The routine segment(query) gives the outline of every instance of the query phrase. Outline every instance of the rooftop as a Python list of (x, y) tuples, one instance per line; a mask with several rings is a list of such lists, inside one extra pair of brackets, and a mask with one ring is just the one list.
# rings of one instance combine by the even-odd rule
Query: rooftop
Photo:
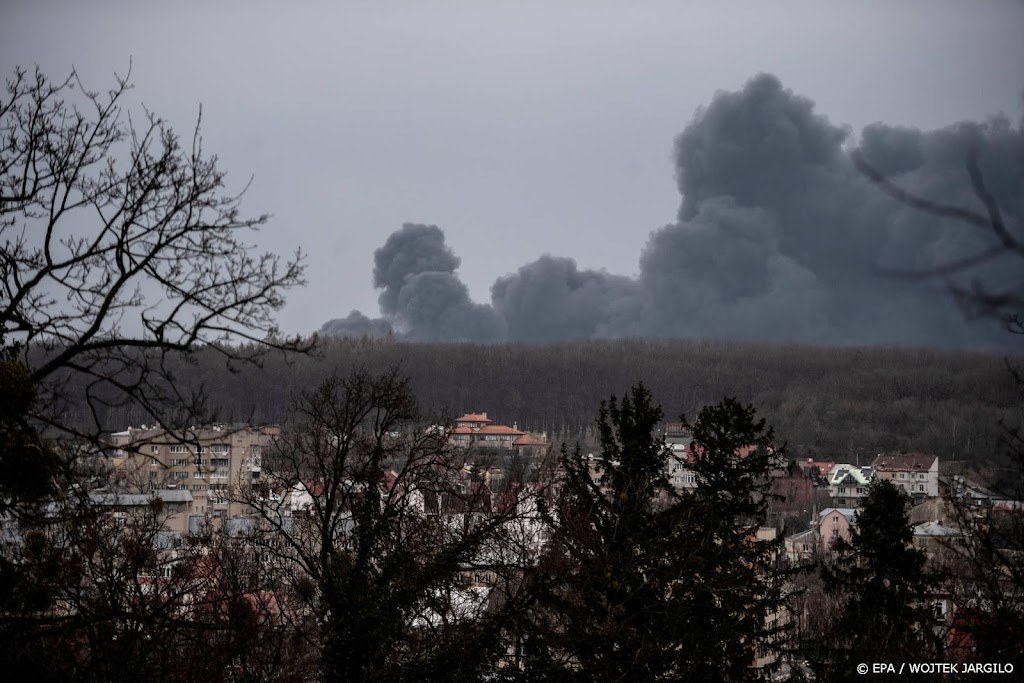
[(464, 422), (474, 422), (489, 423), (493, 421), (487, 417), (487, 413), (473, 414), (466, 414), (455, 419), (455, 423)]
[(880, 471), (928, 471), (935, 463), (937, 458), (933, 455), (927, 455), (919, 453), (912, 454), (882, 454), (878, 455), (872, 465), (873, 468)]

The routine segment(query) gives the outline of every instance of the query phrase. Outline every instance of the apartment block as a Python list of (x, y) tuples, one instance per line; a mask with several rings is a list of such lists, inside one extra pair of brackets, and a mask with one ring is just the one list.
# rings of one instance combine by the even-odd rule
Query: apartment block
[(228, 487), (249, 484), (259, 479), (262, 469), (262, 455), (280, 428), (218, 424), (193, 427), (180, 431), (168, 430), (158, 426), (133, 428), (110, 435), (109, 440), (114, 449), (114, 485), (127, 493), (147, 493), (159, 490), (177, 490), (190, 492), (192, 499), (188, 512), (190, 517), (233, 517), (245, 512), (240, 504), (227, 502)]

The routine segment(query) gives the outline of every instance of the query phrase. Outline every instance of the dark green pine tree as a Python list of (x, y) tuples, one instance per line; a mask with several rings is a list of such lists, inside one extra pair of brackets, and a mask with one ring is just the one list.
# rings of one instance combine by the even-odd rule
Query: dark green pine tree
[(696, 489), (681, 500), (687, 509), (686, 522), (669, 542), (684, 550), (682, 569), (685, 578), (673, 595), (673, 610), (684, 617), (687, 646), (682, 650), (689, 680), (710, 681), (742, 681), (762, 678), (778, 666), (785, 621), (783, 617), (788, 574), (779, 564), (782, 540), (765, 525), (772, 496), (770, 490), (772, 473), (782, 461), (784, 448), (773, 446), (774, 433), (749, 405), (744, 406), (730, 397), (716, 405), (704, 408), (691, 425), (693, 461), (690, 466), (696, 475)]
[(829, 630), (813, 643), (810, 661), (823, 680), (864, 680), (855, 670), (859, 662), (891, 662), (936, 661), (940, 653), (940, 643), (935, 631), (930, 609), (929, 590), (934, 584), (934, 578), (926, 569), (924, 551), (912, 547), (913, 534), (908, 515), (906, 495), (889, 480), (875, 479), (868, 488), (863, 507), (858, 513), (848, 541), (840, 537), (833, 546), (833, 557), (820, 568), (824, 584), (836, 600), (837, 612), (831, 616)]
[(748, 409), (729, 401), (703, 411), (693, 427), (701, 454), (694, 465), (700, 481), (696, 491), (675, 491), (666, 475), (673, 455), (655, 433), (663, 414), (643, 385), (637, 385), (620, 402), (613, 398), (601, 407), (598, 423), (602, 452), (593, 458), (563, 449), (564, 479), (560, 497), (553, 515), (550, 552), (540, 565), (542, 593), (539, 622), (526, 638), (529, 669), (537, 678), (600, 681), (719, 680), (754, 680), (758, 673), (750, 668), (757, 643), (771, 631), (769, 615), (777, 605), (779, 593), (775, 586), (773, 542), (757, 541), (755, 531), (764, 518), (769, 454), (762, 448), (746, 459), (737, 454), (741, 446), (767, 446), (772, 436)]

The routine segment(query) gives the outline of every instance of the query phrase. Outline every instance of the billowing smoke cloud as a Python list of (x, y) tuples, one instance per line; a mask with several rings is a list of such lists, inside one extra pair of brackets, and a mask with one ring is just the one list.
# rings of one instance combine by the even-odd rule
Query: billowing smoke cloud
[(492, 307), (474, 303), (470, 300), (467, 287), (452, 273), (430, 271), (409, 276), (399, 292), (397, 319), (410, 338), (427, 341), (453, 340), (462, 341), (496, 342), (504, 339), (503, 325)]
[[(737, 92), (718, 94), (676, 138), (674, 150), (675, 171), (682, 201), (676, 221), (652, 232), (640, 255), (638, 278), (580, 269), (573, 259), (545, 255), (494, 282), (491, 305), (474, 304), (456, 273), (459, 262), (436, 226), (406, 224), (375, 253), (374, 285), (380, 288), (381, 322), (350, 318), (325, 324), (324, 331), (341, 331), (381, 324), (413, 339), (544, 342), (567, 339), (636, 336), (795, 340), (819, 343), (897, 343), (955, 347), (1006, 344), (1008, 337), (995, 321), (983, 320), (967, 325), (937, 278), (895, 278), (884, 271), (929, 271), (992, 248), (992, 232), (951, 220), (942, 220), (893, 200), (867, 181), (851, 162), (852, 132), (815, 113), (813, 102), (786, 90), (773, 75), (758, 75)], [(1020, 234), (1024, 207), (1024, 125), (997, 118), (982, 124), (966, 123), (930, 132), (875, 123), (862, 131), (857, 147), (867, 162), (911, 193), (982, 211), (964, 165), (970, 149), (977, 148), (985, 184), (999, 204), (1009, 228)], [(981, 283), (990, 288), (1021, 287), (1020, 260), (1009, 257), (948, 275), (955, 284)]]
[(509, 338), (520, 341), (537, 342), (612, 336), (620, 336), (630, 317), (638, 318), (642, 297), (638, 283), (629, 278), (596, 271), (580, 271), (573, 259), (545, 256), (518, 269), (516, 273), (499, 279), (492, 287), (492, 301), (496, 311), (507, 321)]
[(373, 277), (374, 286), (383, 290), (378, 298), (382, 313), (389, 315), (397, 313), (402, 290), (413, 276), (423, 273), (435, 273), (452, 274), (462, 261), (446, 245), (443, 231), (438, 226), (406, 223), (401, 229), (391, 234), (383, 246), (376, 250)]
[(344, 336), (384, 336), (393, 330), (410, 339), (425, 341), (455, 340), (462, 341), (496, 342), (505, 338), (503, 321), (490, 306), (473, 303), (466, 287), (454, 273), (461, 261), (445, 243), (443, 231), (438, 226), (407, 223), (389, 237), (383, 246), (375, 251), (374, 286), (383, 290), (378, 298), (383, 318), (372, 320), (355, 310), (347, 318), (328, 321), (321, 329), (322, 333)]
[(356, 337), (385, 337), (393, 333), (392, 325), (386, 320), (369, 318), (357, 310), (354, 310), (345, 318), (331, 320), (323, 324), (319, 332), (326, 335)]

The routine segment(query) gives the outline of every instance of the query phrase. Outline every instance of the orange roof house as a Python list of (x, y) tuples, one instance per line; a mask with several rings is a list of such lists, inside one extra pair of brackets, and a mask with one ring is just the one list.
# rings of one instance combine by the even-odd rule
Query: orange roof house
[(455, 426), (448, 431), (449, 437), (456, 445), (464, 447), (475, 445), (498, 448), (513, 448), (543, 446), (547, 444), (546, 436), (542, 434), (532, 434), (519, 429), (517, 425), (511, 426), (496, 424), (484, 413), (468, 413), (453, 420)]

